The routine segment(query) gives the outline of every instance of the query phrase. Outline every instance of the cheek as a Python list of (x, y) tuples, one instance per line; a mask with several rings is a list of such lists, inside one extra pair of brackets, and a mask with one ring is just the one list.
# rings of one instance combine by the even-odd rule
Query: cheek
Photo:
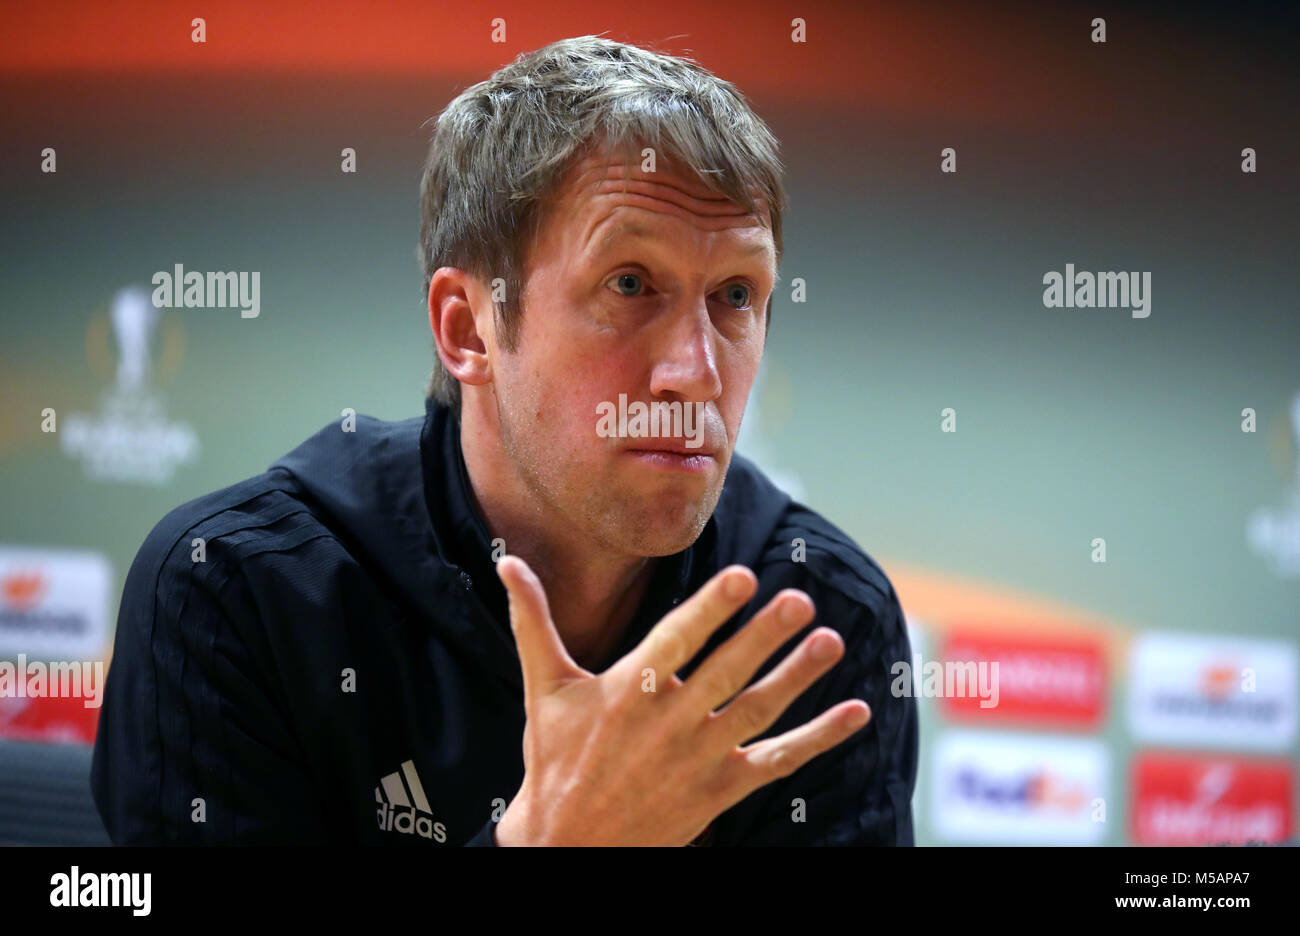
[(594, 443), (597, 439), (598, 404), (609, 402), (617, 406), (619, 392), (627, 393), (630, 400), (639, 398), (637, 375), (642, 372), (635, 350), (625, 342), (603, 341), (586, 334), (578, 336), (570, 335), (561, 340), (565, 346), (549, 357), (546, 370), (539, 376), (546, 384), (545, 396), (557, 414), (556, 422), (562, 422), (569, 427), (567, 436), (571, 441)]
[(761, 347), (759, 356), (747, 350), (719, 362), (722, 385), (722, 395), (718, 403), (718, 407), (728, 431), (734, 438), (747, 404), (749, 395), (756, 377), (761, 354)]
[(536, 360), (519, 355), (506, 379), (514, 422), (520, 432), (529, 433), (531, 447), (548, 452), (549, 457), (559, 462), (582, 462), (599, 449), (597, 432), (598, 404), (610, 398), (612, 386), (600, 360), (579, 354), (566, 359), (550, 353), (544, 359)]

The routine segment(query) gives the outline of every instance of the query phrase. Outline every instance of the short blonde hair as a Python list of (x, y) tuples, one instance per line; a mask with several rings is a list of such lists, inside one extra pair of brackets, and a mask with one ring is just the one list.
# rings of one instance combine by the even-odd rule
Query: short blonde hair
[[(503, 277), (506, 300), (496, 304), (495, 322), (503, 349), (515, 350), (522, 307), (524, 257), (544, 216), (543, 210), (570, 166), (596, 144), (636, 155), (647, 145), (690, 168), (707, 187), (762, 218), (755, 195), (764, 201), (779, 265), (782, 251), (781, 218), (787, 204), (777, 140), (736, 88), (690, 60), (595, 36), (564, 39), (520, 56), (487, 79), (464, 90), (439, 114), (421, 179), (420, 256), (426, 302), (433, 273), (443, 265), (461, 268), (486, 281)], [(459, 411), (460, 386), (436, 355), (425, 394)], [(771, 319), (770, 297), (765, 318)]]

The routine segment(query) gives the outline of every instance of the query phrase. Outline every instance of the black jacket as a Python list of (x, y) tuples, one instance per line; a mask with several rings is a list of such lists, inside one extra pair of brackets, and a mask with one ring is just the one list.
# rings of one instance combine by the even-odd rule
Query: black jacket
[[(393, 423), (358, 415), (354, 432), (329, 424), (264, 473), (173, 509), (150, 533), (135, 559), (124, 588), (92, 767), (93, 796), (113, 843), (494, 844), (492, 829), (521, 784), (524, 716), (520, 665), (509, 628), (505, 590), (494, 572), (487, 530), (471, 496), (455, 416), (430, 402), (423, 417)], [(788, 776), (759, 789), (717, 818), (702, 841), (712, 844), (914, 844), (910, 806), (917, 764), (918, 732), (914, 700), (890, 696), (890, 665), (912, 657), (898, 597), (879, 566), (832, 524), (779, 491), (751, 462), (734, 455), (716, 511), (692, 547), (658, 562), (650, 589), (609, 664), (630, 651), (663, 615), (726, 564), (745, 563), (759, 576), (757, 596), (678, 674), (683, 678), (783, 587), (801, 587), (817, 605), (816, 621), (763, 665), (759, 679), (818, 624), (836, 628), (846, 643), (845, 657), (792, 705), (763, 738), (795, 728), (844, 698), (865, 698), (874, 713), (866, 728)]]

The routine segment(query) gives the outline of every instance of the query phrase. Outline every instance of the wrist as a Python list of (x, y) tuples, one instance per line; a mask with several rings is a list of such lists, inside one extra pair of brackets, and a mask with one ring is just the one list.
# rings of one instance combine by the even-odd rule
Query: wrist
[(515, 799), (511, 801), (501, 819), (494, 824), (493, 835), (498, 846), (505, 847), (521, 846), (531, 844), (530, 837), (527, 833), (528, 827), (526, 816), (526, 810), (523, 804), (521, 795), (517, 795)]

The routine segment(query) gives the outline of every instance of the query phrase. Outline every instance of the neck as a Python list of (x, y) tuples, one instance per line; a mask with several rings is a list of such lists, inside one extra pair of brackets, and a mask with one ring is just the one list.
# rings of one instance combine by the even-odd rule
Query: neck
[(537, 509), (538, 497), (524, 490), (508, 467), (509, 461), (496, 436), (467, 420), (461, 424), (461, 444), (474, 500), (487, 525), (490, 537), (504, 540), (506, 552), (524, 559), (543, 584), (555, 627), (567, 651), (577, 664), (589, 670), (600, 665), (617, 645), (644, 596), (654, 570), (654, 559), (617, 553), (570, 526), (561, 518)]

